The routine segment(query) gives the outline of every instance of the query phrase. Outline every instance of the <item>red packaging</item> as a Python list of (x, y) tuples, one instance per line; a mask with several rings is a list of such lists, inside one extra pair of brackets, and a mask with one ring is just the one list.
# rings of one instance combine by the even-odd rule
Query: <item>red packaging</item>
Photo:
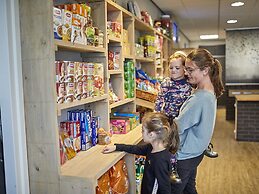
[(74, 82), (67, 82), (65, 83), (66, 93), (65, 98), (65, 102), (72, 102), (74, 99), (74, 90), (75, 86)]
[(83, 82), (75, 82), (75, 97), (74, 95), (75, 99), (80, 100), (82, 96), (83, 92)]
[(56, 83), (56, 87), (57, 99), (57, 103), (59, 104), (64, 102), (65, 94), (65, 83), (63, 82), (61, 83)]

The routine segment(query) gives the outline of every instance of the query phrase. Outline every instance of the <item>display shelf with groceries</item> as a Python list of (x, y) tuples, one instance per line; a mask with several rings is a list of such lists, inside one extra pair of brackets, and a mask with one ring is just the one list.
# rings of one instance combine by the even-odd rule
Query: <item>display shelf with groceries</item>
[[(32, 193), (99, 193), (100, 184), (115, 165), (123, 159), (128, 169), (127, 175), (130, 183), (127, 193), (136, 193), (134, 156), (123, 152), (116, 152), (109, 154), (102, 154), (103, 144), (115, 143), (138, 144), (142, 139), (139, 113), (136, 112), (136, 98), (138, 81), (135, 76), (136, 68), (139, 64), (153, 77), (157, 75), (155, 63), (157, 29), (152, 28), (150, 20), (148, 24), (135, 15), (126, 10), (111, 0), (97, 1), (91, 1), (91, 3), (77, 3), (70, 1), (65, 4), (59, 3), (64, 1), (53, 0), (33, 10), (44, 17), (21, 17), (23, 32), (28, 25), (36, 22), (41, 24), (26, 35), (22, 33), (22, 38), (24, 51), (23, 56), (24, 63), (23, 68), (25, 88), (25, 107), (27, 124), (28, 150), (29, 168), (32, 177), (30, 181)], [(23, 12), (27, 5), (34, 6), (31, 1), (21, 5)], [(46, 165), (46, 160), (52, 160), (52, 165)], [(46, 40), (46, 44), (39, 44), (39, 40)], [(48, 19), (41, 20), (46, 17), (53, 18), (53, 23)], [(39, 36), (35, 38), (35, 30)], [(163, 53), (165, 47), (158, 52)], [(162, 53), (161, 57), (167, 58)], [(161, 37), (165, 38), (162, 33)]]

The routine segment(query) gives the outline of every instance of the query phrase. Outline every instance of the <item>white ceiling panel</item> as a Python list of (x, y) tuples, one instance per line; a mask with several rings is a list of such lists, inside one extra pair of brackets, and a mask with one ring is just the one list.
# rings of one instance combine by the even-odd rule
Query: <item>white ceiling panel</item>
[[(160, 8), (160, 9), (166, 13), (172, 14), (177, 22), (180, 29), (187, 37), (191, 41), (198, 41), (201, 34), (219, 34), (219, 39), (225, 39), (225, 29), (240, 28), (244, 28), (259, 27), (259, 0), (242, 0), (246, 4), (241, 7), (231, 7), (230, 4), (235, 0), (153, 0)], [(226, 21), (230, 19), (236, 19), (239, 21), (235, 24), (227, 24)]]

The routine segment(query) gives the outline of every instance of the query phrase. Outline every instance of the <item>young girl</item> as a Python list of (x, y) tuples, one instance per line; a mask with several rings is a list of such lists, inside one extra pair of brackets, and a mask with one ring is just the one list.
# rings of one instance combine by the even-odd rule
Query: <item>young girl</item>
[(109, 153), (115, 151), (125, 151), (129, 153), (134, 154), (146, 156), (146, 162), (145, 162), (143, 179), (142, 180), (141, 193), (146, 194), (171, 194), (171, 184), (170, 180), (171, 166), (170, 158), (172, 153), (176, 153), (179, 143), (179, 137), (176, 124), (173, 121), (171, 125), (167, 116), (161, 113), (147, 113), (142, 120), (142, 135), (145, 145), (134, 145), (116, 144), (111, 146), (107, 146), (103, 149), (103, 153)]
[[(169, 117), (174, 118), (178, 116), (180, 108), (187, 98), (191, 95), (192, 89), (191, 85), (187, 81), (185, 77), (185, 71), (184, 71), (186, 55), (184, 52), (176, 51), (170, 58), (169, 65), (170, 77), (164, 79), (161, 85), (160, 91), (156, 100), (155, 107), (155, 112), (161, 112), (165, 113)], [(177, 172), (177, 162), (176, 155), (171, 155), (172, 167), (172, 173), (171, 178), (172, 182), (177, 183), (181, 183), (181, 180)]]
[(180, 108), (183, 103), (191, 94), (192, 88), (190, 84), (187, 81), (185, 77), (184, 67), (185, 63), (186, 56), (185, 52), (177, 51), (170, 58), (169, 65), (170, 77), (165, 78), (161, 84), (161, 86), (160, 91), (156, 100), (155, 107), (155, 111), (158, 112), (164, 112), (167, 116), (171, 117), (175, 118), (174, 117), (178, 116)]

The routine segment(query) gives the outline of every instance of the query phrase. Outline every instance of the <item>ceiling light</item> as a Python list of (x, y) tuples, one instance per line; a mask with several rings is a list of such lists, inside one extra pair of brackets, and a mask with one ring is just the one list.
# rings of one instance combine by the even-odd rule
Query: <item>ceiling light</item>
[(233, 20), (228, 20), (227, 22), (228, 24), (232, 24), (237, 23), (237, 20), (231, 19)]
[(200, 35), (200, 39), (204, 39), (202, 40), (209, 39), (218, 39), (218, 35)]
[(231, 6), (236, 7), (243, 6), (244, 4), (244, 2), (235, 2), (231, 4)]

